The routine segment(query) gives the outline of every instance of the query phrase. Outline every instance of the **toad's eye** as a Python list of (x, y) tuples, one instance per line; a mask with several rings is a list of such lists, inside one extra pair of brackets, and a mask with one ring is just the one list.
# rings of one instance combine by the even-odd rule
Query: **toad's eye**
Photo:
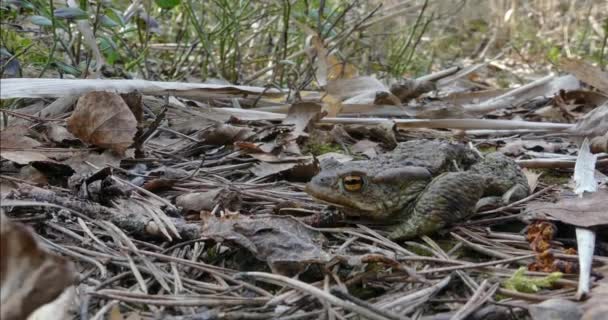
[(353, 175), (347, 175), (342, 178), (342, 182), (344, 189), (350, 192), (356, 192), (361, 190), (363, 186), (363, 180), (361, 176)]

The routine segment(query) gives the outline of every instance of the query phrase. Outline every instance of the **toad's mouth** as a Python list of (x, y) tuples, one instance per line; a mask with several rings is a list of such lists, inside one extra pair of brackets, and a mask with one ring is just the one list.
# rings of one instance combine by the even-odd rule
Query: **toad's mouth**
[(360, 215), (358, 214), (354, 214), (354, 212), (359, 211), (364, 211), (373, 212), (379, 210), (374, 206), (363, 206), (360, 204), (355, 204), (352, 199), (328, 187), (316, 184), (313, 182), (309, 182), (305, 188), (305, 192), (312, 196), (314, 198), (328, 204), (344, 208), (353, 209), (345, 211), (352, 213), (348, 215)]

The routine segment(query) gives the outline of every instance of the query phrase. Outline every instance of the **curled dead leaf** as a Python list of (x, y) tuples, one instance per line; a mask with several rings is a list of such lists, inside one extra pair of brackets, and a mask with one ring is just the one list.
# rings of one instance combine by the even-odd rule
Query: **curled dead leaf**
[(40, 247), (29, 229), (24, 225), (12, 222), (0, 211), (0, 246), (2, 254), (2, 259), (0, 263), (0, 289), (2, 293), (0, 303), (0, 318), (8, 320), (24, 319), (38, 308), (54, 300), (68, 287), (74, 284), (77, 279), (77, 274), (72, 263), (64, 258), (44, 250)]
[(73, 113), (67, 120), (68, 131), (83, 141), (115, 152), (121, 155), (133, 143), (133, 139), (137, 131), (137, 120), (125, 102), (119, 95), (109, 92), (90, 92), (80, 98)]

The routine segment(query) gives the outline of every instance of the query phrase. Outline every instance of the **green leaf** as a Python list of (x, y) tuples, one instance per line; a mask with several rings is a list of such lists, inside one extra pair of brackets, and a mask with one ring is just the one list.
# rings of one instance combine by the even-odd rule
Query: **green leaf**
[(106, 15), (102, 15), (100, 21), (101, 25), (108, 28), (111, 28), (119, 26), (119, 23), (118, 23)]
[(175, 7), (180, 4), (180, 0), (155, 0), (155, 2), (160, 8), (169, 10)]
[(124, 27), (125, 26), (125, 22), (122, 15), (122, 12), (116, 9), (111, 8), (107, 10), (106, 9), (105, 13), (108, 17), (114, 21), (119, 23), (119, 25)]
[(102, 52), (105, 53), (111, 52), (116, 50), (117, 46), (113, 40), (105, 36), (101, 36), (100, 38), (99, 36), (99, 47)]
[(18, 8), (19, 9), (27, 9), (32, 10), (36, 8), (33, 5), (27, 1), (19, 0), (14, 0), (9, 3), (8, 2), (10, 1), (3, 1), (2, 5), (7, 5), (11, 4)]
[(71, 7), (67, 7), (65, 8), (61, 8), (54, 10), (54, 16), (58, 18), (65, 19), (74, 19), (78, 20), (87, 19), (89, 15), (87, 12), (79, 8)]
[(52, 26), (52, 21), (44, 16), (35, 15), (31, 17), (31, 23), (41, 26)]
[(60, 72), (69, 74), (73, 75), (77, 77), (81, 75), (81, 71), (78, 69), (72, 66), (67, 64), (60, 61), (56, 61), (52, 63)]
[(112, 66), (119, 57), (119, 53), (117, 51), (118, 46), (116, 44), (111, 38), (105, 36), (101, 36), (99, 39), (99, 47), (102, 52), (106, 58), (106, 62)]

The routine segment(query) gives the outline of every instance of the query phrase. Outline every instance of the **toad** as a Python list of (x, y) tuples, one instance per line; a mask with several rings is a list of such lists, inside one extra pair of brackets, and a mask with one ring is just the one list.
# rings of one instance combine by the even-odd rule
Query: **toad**
[(389, 238), (394, 240), (411, 238), (432, 233), (448, 225), (465, 220), (486, 204), (501, 205), (522, 199), (529, 194), (528, 183), (523, 173), (515, 161), (499, 152), (490, 153), (482, 157), (464, 145), (432, 140), (412, 140), (400, 144), (392, 151), (369, 160), (361, 160), (342, 163), (331, 161), (322, 164), (321, 170), (306, 186), (306, 192), (315, 198), (340, 208), (345, 216), (356, 216), (389, 224)]

